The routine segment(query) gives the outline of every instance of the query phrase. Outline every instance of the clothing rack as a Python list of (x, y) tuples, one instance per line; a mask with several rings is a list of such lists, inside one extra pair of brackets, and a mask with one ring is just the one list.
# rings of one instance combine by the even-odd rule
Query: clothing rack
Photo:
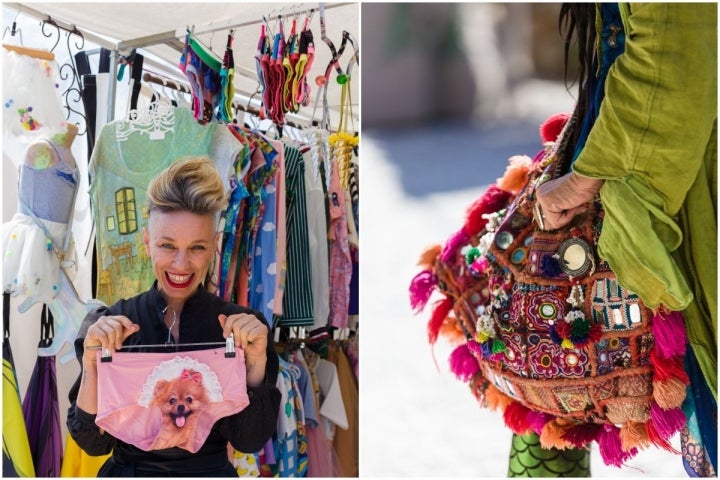
[[(147, 72), (145, 72), (142, 77), (143, 81), (151, 83), (176, 90), (182, 93), (188, 94), (192, 93), (188, 85)], [(261, 113), (259, 109), (234, 101), (232, 104), (233, 110), (237, 111), (239, 110), (256, 116), (261, 118)], [(285, 121), (283, 125), (289, 126), (301, 130), (309, 126), (309, 122), (306, 124), (301, 124), (291, 121)]]

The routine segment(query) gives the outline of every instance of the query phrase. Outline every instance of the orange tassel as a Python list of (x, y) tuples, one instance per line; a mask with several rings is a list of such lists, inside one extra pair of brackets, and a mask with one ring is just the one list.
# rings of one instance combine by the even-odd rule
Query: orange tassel
[(544, 449), (554, 448), (561, 449), (573, 448), (573, 445), (562, 437), (573, 424), (572, 422), (559, 418), (555, 418), (544, 425), (540, 435), (540, 442)]
[(440, 244), (436, 244), (426, 248), (421, 254), (418, 260), (418, 264), (421, 268), (432, 270), (434, 264), (436, 260), (442, 249), (442, 247)]
[(502, 178), (497, 179), (497, 186), (501, 189), (515, 195), (521, 190), (527, 181), (528, 176), (532, 164), (532, 160), (530, 157), (523, 155), (517, 155), (509, 158), (509, 163)]
[(622, 450), (626, 452), (630, 451), (633, 448), (643, 449), (651, 445), (651, 442), (648, 436), (645, 424), (640, 422), (628, 421), (620, 428), (620, 438), (622, 446)]
[(441, 336), (445, 339), (452, 345), (458, 345), (466, 340), (464, 331), (460, 325), (458, 319), (452, 316), (447, 316), (439, 331), (439, 336)]
[(487, 408), (491, 410), (498, 410), (504, 412), (508, 405), (514, 401), (512, 398), (503, 393), (493, 385), (490, 383), (485, 391), (485, 399), (487, 404)]
[(680, 407), (684, 401), (686, 396), (686, 387), (682, 380), (675, 378), (668, 378), (667, 380), (661, 381), (653, 381), (653, 397), (656, 402), (662, 409), (667, 410), (674, 408)]

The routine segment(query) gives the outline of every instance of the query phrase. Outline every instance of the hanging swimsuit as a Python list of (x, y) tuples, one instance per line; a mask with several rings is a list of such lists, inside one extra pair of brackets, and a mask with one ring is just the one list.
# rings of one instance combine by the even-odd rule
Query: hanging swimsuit
[(114, 352), (111, 361), (103, 361), (98, 350), (98, 409), (96, 424), (110, 434), (145, 451), (179, 447), (194, 453), (201, 448), (215, 423), (221, 418), (240, 413), (249, 403), (246, 386), (246, 371), (243, 350), (235, 349), (235, 358), (225, 358), (225, 347), (198, 351), (162, 353)]
[(293, 21), (291, 32), (286, 43), (286, 49), (283, 61), (283, 66), (285, 70), (285, 79), (282, 92), (282, 103), (284, 112), (290, 112), (295, 113), (298, 111), (297, 104), (294, 100), (293, 90), (293, 86), (295, 74), (295, 68), (300, 56), (300, 50), (298, 38), (296, 31), (296, 20)]

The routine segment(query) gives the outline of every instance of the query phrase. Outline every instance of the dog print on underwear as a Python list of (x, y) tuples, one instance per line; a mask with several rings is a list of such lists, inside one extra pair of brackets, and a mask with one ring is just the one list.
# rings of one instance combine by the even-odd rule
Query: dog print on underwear
[(224, 348), (177, 353), (149, 353), (115, 352), (109, 362), (98, 361), (98, 410), (96, 424), (115, 437), (144, 450), (155, 450), (178, 447), (194, 453), (201, 447), (218, 419), (240, 412), (249, 404), (247, 392), (243, 351), (236, 349), (235, 358), (226, 358)]

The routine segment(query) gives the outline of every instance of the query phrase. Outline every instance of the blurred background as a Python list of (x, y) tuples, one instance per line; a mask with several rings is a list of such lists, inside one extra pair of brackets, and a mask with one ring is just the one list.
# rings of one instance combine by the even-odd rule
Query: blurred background
[[(361, 476), (506, 477), (511, 434), (499, 414), (481, 409), (467, 387), (449, 372), (447, 359), (451, 349), (440, 340), (433, 350), (428, 344), (426, 326), (434, 297), (426, 310), (415, 316), (409, 306), (408, 285), (419, 269), (415, 264), (421, 251), (432, 244), (441, 244), (463, 224), (466, 208), (503, 174), (509, 157), (518, 154), (533, 156), (541, 148), (538, 127), (549, 115), (573, 110), (575, 86), (564, 83), (564, 45), (558, 26), (560, 4), (554, 3), (447, 3), (397, 4), (365, 3), (361, 5), (363, 60), (361, 96), (363, 205), (362, 214), (363, 271), (361, 281), (364, 361), (362, 367), (361, 418)], [(679, 456), (654, 449), (641, 452), (622, 469), (604, 466), (596, 449), (591, 457), (593, 477), (663, 477), (686, 476)], [(567, 78), (575, 78), (572, 63)]]

